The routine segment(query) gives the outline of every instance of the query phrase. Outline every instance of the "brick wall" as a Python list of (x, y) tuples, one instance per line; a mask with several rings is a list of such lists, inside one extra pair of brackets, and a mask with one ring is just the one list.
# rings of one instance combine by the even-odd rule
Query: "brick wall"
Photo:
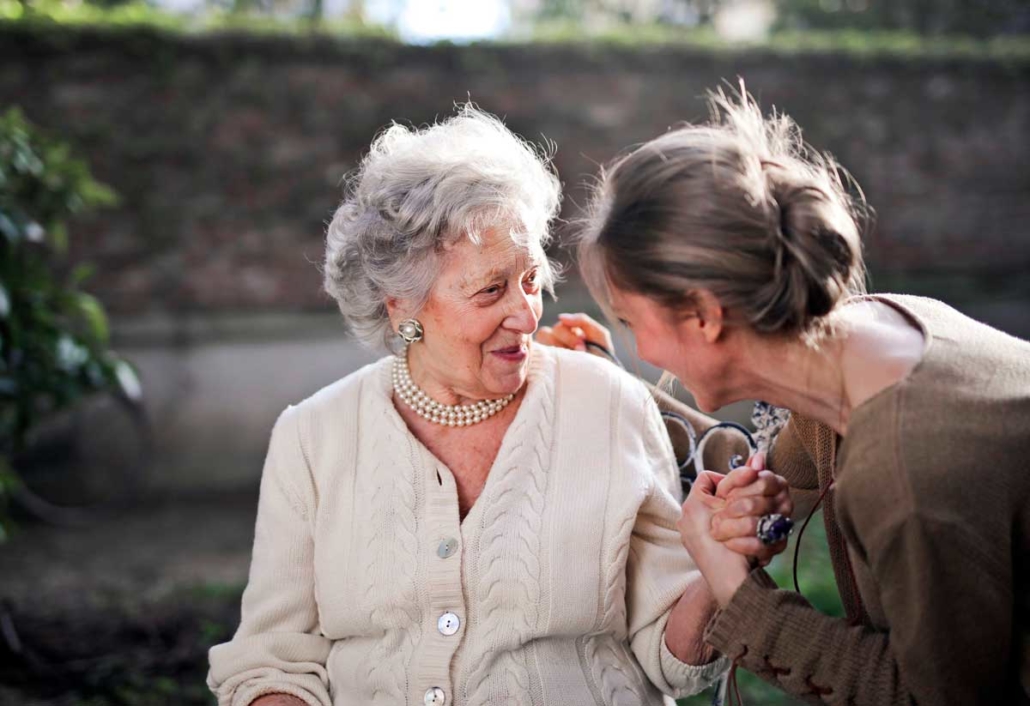
[(93, 287), (112, 311), (123, 314), (321, 310), (328, 308), (314, 263), (320, 261), (324, 224), (340, 197), (339, 178), (353, 167), (377, 130), (392, 119), (420, 123), (449, 114), (453, 102), (470, 97), (531, 140), (545, 136), (558, 144), (557, 164), (568, 191), (566, 215), (574, 215), (586, 179), (622, 148), (656, 135), (679, 121), (704, 118), (703, 91), (740, 74), (765, 106), (775, 105), (794, 116), (817, 147), (831, 151), (857, 177), (879, 217), (867, 246), (876, 287), (923, 292), (960, 301), (1016, 301), (1012, 316), (1027, 317), (1030, 280), (1030, 65), (971, 59), (873, 58), (847, 54), (789, 55), (764, 52), (707, 52), (683, 48), (575, 46), (402, 46), (383, 41), (261, 37), (237, 35), (194, 37), (147, 32), (44, 29), (0, 26), (0, 106), (19, 103), (31, 119), (73, 142), (90, 160), (96, 174), (122, 194), (122, 206), (78, 225), (76, 255), (99, 265)]

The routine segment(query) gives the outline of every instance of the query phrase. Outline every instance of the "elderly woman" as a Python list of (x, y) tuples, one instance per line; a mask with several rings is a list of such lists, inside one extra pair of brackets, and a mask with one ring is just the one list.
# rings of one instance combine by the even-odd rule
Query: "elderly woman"
[(377, 137), (328, 229), (324, 283), (358, 338), (397, 350), (285, 410), (275, 424), (263, 473), (252, 563), (238, 631), (230, 642), (211, 648), (209, 684), (222, 706), (425, 704), (661, 704), (663, 693), (679, 696), (700, 691), (728, 667), (701, 639), (716, 604), (679, 538), (674, 458), (655, 404), (642, 384), (600, 360), (533, 344), (545, 291), (556, 275), (543, 250), (561, 190), (548, 161), (491, 117), (468, 106), (448, 121), (417, 131), (394, 125)]
[[(639, 147), (615, 163), (602, 177), (582, 241), (582, 259), (595, 293), (632, 331), (641, 357), (676, 374), (705, 410), (743, 399), (763, 399), (794, 412), (769, 457), (769, 466), (789, 479), (800, 509), (822, 504), (833, 566), (847, 619), (823, 615), (795, 593), (779, 589), (770, 577), (735, 551), (754, 552), (765, 527), (753, 517), (739, 517), (743, 501), (732, 500), (738, 477), (753, 485), (754, 466), (721, 478), (702, 474), (683, 507), (682, 536), (722, 608), (707, 630), (707, 642), (763, 678), (810, 702), (860, 706), (1030, 703), (1030, 477), (1030, 344), (997, 331), (931, 299), (893, 294), (861, 295), (864, 271), (856, 210), (842, 187), (835, 164), (802, 146), (797, 126), (783, 114), (768, 121), (743, 90), (740, 96), (712, 95), (713, 122), (674, 130)], [(606, 332), (588, 319), (573, 316), (556, 326), (547, 339), (568, 346), (580, 340), (605, 340)]]

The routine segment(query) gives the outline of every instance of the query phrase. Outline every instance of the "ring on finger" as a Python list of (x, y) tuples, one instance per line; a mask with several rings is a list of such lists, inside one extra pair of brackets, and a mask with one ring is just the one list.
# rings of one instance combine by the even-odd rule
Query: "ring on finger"
[(792, 533), (794, 525), (793, 521), (788, 517), (779, 513), (765, 514), (758, 520), (756, 531), (756, 535), (761, 542), (766, 545), (771, 545), (776, 544), (788, 538)]

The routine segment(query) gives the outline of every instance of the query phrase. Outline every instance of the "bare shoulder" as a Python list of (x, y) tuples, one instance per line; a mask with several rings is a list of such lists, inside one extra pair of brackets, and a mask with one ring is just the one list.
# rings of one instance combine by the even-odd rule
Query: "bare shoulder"
[(904, 380), (922, 360), (926, 345), (925, 336), (919, 324), (895, 308), (883, 302), (872, 300), (849, 305), (844, 315), (848, 326), (843, 351), (845, 386), (853, 409), (886, 389)]

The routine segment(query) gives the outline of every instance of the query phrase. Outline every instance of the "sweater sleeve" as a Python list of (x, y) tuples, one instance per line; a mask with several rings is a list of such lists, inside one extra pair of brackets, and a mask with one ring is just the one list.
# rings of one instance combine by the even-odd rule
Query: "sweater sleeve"
[[(330, 641), (320, 633), (314, 586), (313, 543), (308, 507), (312, 506), (313, 490), (298, 431), (298, 410), (290, 407), (280, 416), (274, 428), (262, 475), (254, 544), (248, 583), (243, 595), (240, 626), (230, 642), (214, 646), (209, 653), (210, 670), (206, 681), (221, 706), (246, 706), (262, 695), (280, 693), (295, 695), (310, 706), (331, 706), (328, 677), (325, 665), (330, 649)], [(307, 479), (309, 503), (305, 503), (297, 487), (305, 485), (296, 478)]]
[(654, 404), (649, 404), (645, 426), (649, 460), (654, 466), (649, 475), (653, 482), (636, 518), (631, 537), (627, 565), (627, 621), (631, 649), (649, 680), (662, 692), (678, 698), (701, 692), (729, 668), (729, 660), (723, 657), (705, 665), (693, 665), (682, 662), (673, 655), (666, 645), (665, 628), (672, 610), (690, 581), (703, 581), (700, 572), (683, 546), (676, 525), (682, 509), (669, 490), (676, 476), (671, 447), (664, 433), (660, 416)]
[(769, 469), (785, 478), (790, 488), (791, 498), (794, 504), (793, 517), (802, 520), (808, 516), (818, 501), (820, 493), (819, 489), (818, 470), (803, 441), (805, 434), (815, 423), (794, 413), (777, 437), (768, 456), (767, 465)]
[(849, 625), (845, 620), (822, 615), (798, 594), (778, 589), (765, 572), (755, 570), (709, 626), (707, 640), (716, 648), (739, 660), (740, 664), (790, 693), (818, 702), (863, 705), (910, 704), (940, 706), (988, 703), (1005, 691), (1005, 671), (1011, 649), (1013, 597), (1006, 567), (989, 558), (984, 546), (959, 523), (910, 513), (880, 522), (877, 507), (866, 504), (857, 530), (869, 538), (864, 548), (877, 585), (881, 587), (881, 601), (890, 632)]
[(776, 588), (775, 582), (762, 569), (756, 569), (739, 588), (725, 608), (714, 617), (707, 630), (706, 639), (712, 646), (733, 658), (736, 663), (782, 689), (811, 703), (847, 704), (857, 706), (876, 706), (909, 705), (910, 701), (900, 680), (896, 660), (887, 635), (867, 628), (849, 626), (844, 619), (828, 617), (818, 611), (797, 593)]

